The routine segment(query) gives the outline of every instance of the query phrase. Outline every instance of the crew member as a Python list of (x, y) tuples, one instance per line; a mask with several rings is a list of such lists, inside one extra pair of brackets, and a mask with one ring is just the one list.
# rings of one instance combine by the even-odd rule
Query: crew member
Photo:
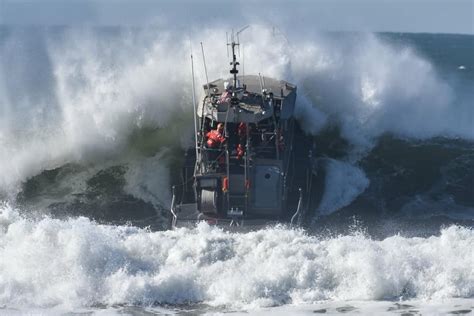
[(218, 101), (216, 102), (219, 104), (225, 104), (230, 102), (232, 95), (232, 85), (231, 87), (228, 81), (224, 82), (224, 90), (225, 90), (221, 95)]
[(247, 127), (245, 123), (241, 121), (237, 128), (237, 133), (239, 140), (239, 142), (236, 148), (237, 153), (237, 157), (239, 160), (244, 156), (245, 152), (245, 146), (247, 134)]
[(244, 122), (240, 122), (237, 128), (237, 133), (240, 141), (245, 140), (245, 139), (247, 135), (247, 128), (245, 123)]
[(221, 153), (223, 153), (220, 147), (225, 143), (226, 139), (224, 136), (224, 124), (220, 123), (217, 125), (217, 129), (209, 131), (206, 135), (207, 139), (206, 144), (211, 151), (207, 152), (207, 157), (212, 163), (217, 162), (218, 166), (218, 170), (223, 168), (225, 161), (225, 156)]
[(217, 129), (213, 130), (212, 130), (206, 134), (207, 140), (207, 144), (208, 148), (217, 148), (224, 144), (226, 140), (223, 134), (224, 128), (224, 126), (222, 122), (217, 125)]
[(243, 157), (245, 153), (245, 149), (243, 145), (239, 143), (237, 146), (237, 159), (242, 159), (242, 157)]

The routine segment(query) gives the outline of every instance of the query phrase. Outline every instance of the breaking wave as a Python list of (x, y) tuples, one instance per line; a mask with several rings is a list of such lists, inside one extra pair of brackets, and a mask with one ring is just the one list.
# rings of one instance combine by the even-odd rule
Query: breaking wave
[(72, 308), (120, 304), (188, 304), (203, 303), (209, 305), (242, 308), (313, 303), (324, 300), (398, 300), (411, 299), (436, 300), (450, 298), (470, 298), (474, 296), (473, 252), (474, 232), (470, 229), (454, 226), (443, 229), (439, 235), (426, 238), (409, 238), (395, 236), (380, 240), (373, 240), (359, 233), (346, 236), (328, 237), (307, 236), (302, 230), (275, 227), (243, 234), (227, 233), (203, 223), (193, 229), (153, 232), (135, 227), (99, 225), (85, 218), (61, 220), (45, 217), (34, 219), (26, 217), (7, 205), (3, 205), (0, 210), (0, 292), (0, 304), (8, 308), (55, 307)]
[[(206, 28), (190, 35), (180, 31), (151, 28), (54, 28), (3, 27), (0, 31), (0, 188), (2, 198), (12, 201), (20, 197), (38, 204), (41, 199), (45, 206), (59, 204), (70, 198), (74, 199), (76, 208), (90, 200), (91, 194), (102, 197), (109, 192), (96, 193), (87, 190), (113, 186), (96, 180), (115, 179), (120, 192), (157, 207), (169, 204), (169, 182), (177, 179), (170, 170), (182, 154), (182, 149), (192, 143), (192, 112), (189, 52), (198, 50), (200, 40), (204, 40), (210, 78), (227, 76), (226, 47), (223, 42), (222, 28)], [(323, 200), (326, 214), (348, 205), (373, 182), (366, 174), (368, 168), (360, 168), (364, 158), (379, 144), (378, 138), (388, 133), (402, 139), (429, 139), (437, 136), (469, 140), (474, 140), (472, 94), (460, 95), (455, 84), (439, 74), (438, 68), (409, 45), (395, 44), (379, 34), (338, 34), (310, 32), (287, 40), (284, 36), (261, 25), (254, 25), (242, 37), (245, 71), (293, 81), (298, 85), (298, 117), (308, 133), (318, 135), (336, 126), (340, 136), (347, 144), (342, 157), (333, 157), (347, 164), (353, 176), (340, 193), (335, 190), (344, 175), (328, 170), (328, 194)], [(205, 82), (203, 67), (196, 65), (197, 83)], [(52, 185), (46, 193), (43, 185), (47, 182)], [(323, 151), (320, 155), (331, 155)]]

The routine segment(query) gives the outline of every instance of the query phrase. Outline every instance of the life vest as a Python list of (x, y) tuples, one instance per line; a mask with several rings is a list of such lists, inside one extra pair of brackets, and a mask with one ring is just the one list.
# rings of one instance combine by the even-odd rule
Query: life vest
[(247, 128), (245, 123), (241, 122), (240, 121), (240, 125), (239, 123), (237, 130), (237, 133), (239, 137), (239, 138), (243, 138), (246, 137), (247, 133)]
[(225, 137), (217, 130), (212, 130), (206, 134), (207, 138), (208, 138), (206, 143), (209, 148), (214, 148), (224, 143), (225, 139)]
[(228, 191), (229, 187), (229, 182), (227, 177), (224, 177), (222, 183), (222, 190), (224, 193)]
[(237, 149), (237, 158), (240, 159), (244, 156), (245, 152), (245, 151), (244, 147), (240, 144), (238, 144)]

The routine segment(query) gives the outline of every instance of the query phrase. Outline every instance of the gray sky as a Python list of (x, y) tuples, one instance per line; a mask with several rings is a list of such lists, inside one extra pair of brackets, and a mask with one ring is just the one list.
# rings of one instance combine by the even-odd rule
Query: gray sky
[(132, 25), (163, 24), (178, 28), (198, 27), (226, 22), (237, 26), (252, 22), (272, 23), (285, 29), (310, 27), (319, 30), (420, 32), (433, 32), (474, 34), (474, 0), (313, 0), (279, 0), (273, 1), (265, 0), (229, 1), (203, 0), (199, 1), (185, 0), (129, 0), (0, 0), (0, 24), (43, 25)]

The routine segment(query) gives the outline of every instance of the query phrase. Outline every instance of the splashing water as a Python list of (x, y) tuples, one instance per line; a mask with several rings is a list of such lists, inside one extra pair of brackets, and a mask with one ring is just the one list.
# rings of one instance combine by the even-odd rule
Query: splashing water
[[(222, 28), (202, 28), (190, 36), (184, 32), (165, 28), (42, 28), (35, 30), (18, 27), (7, 27), (0, 37), (0, 147), (0, 195), (3, 200), (14, 200), (31, 178), (48, 170), (56, 170), (72, 164), (88, 170), (102, 170), (115, 166), (126, 169), (123, 188), (125, 193), (157, 206), (169, 205), (170, 159), (157, 159), (163, 150), (192, 145), (192, 114), (190, 66), (187, 61), (190, 46), (196, 50), (200, 40), (204, 40), (210, 78), (228, 77), (226, 46), (222, 44)], [(290, 80), (298, 85), (297, 116), (306, 131), (315, 135), (326, 129), (336, 126), (349, 146), (343, 157), (336, 157), (353, 181), (341, 187), (341, 174), (328, 163), (326, 191), (320, 213), (328, 214), (352, 203), (371, 183), (359, 162), (378, 144), (380, 136), (388, 133), (400, 138), (425, 139), (437, 136), (474, 140), (472, 93), (460, 96), (456, 82), (439, 75), (439, 69), (409, 45), (394, 44), (381, 35), (367, 33), (349, 34), (302, 32), (289, 40), (261, 25), (253, 25), (242, 37), (246, 73), (261, 73), (265, 76)], [(62, 192), (80, 194), (76, 189), (86, 188), (94, 172), (83, 172), (80, 177), (69, 177), (72, 183), (58, 184), (60, 188), (73, 187)], [(196, 61), (196, 83), (205, 83), (203, 67)], [(137, 140), (136, 136), (150, 132), (149, 137)]]
[(242, 234), (228, 233), (201, 223), (197, 228), (160, 232), (152, 232), (131, 227), (99, 225), (85, 218), (62, 220), (48, 218), (28, 219), (7, 205), (3, 205), (0, 212), (0, 252), (3, 259), (0, 263), (0, 303), (8, 307), (46, 307), (61, 306), (67, 308), (85, 307), (100, 304), (164, 304), (201, 303), (242, 307), (272, 306), (290, 303), (300, 305), (326, 300), (373, 300), (407, 298), (427, 299), (468, 298), (474, 296), (474, 254), (470, 245), (474, 242), (473, 230), (453, 226), (442, 230), (440, 236), (425, 238), (407, 238), (396, 236), (377, 241), (360, 234), (330, 238), (310, 237), (302, 231), (278, 227)]

